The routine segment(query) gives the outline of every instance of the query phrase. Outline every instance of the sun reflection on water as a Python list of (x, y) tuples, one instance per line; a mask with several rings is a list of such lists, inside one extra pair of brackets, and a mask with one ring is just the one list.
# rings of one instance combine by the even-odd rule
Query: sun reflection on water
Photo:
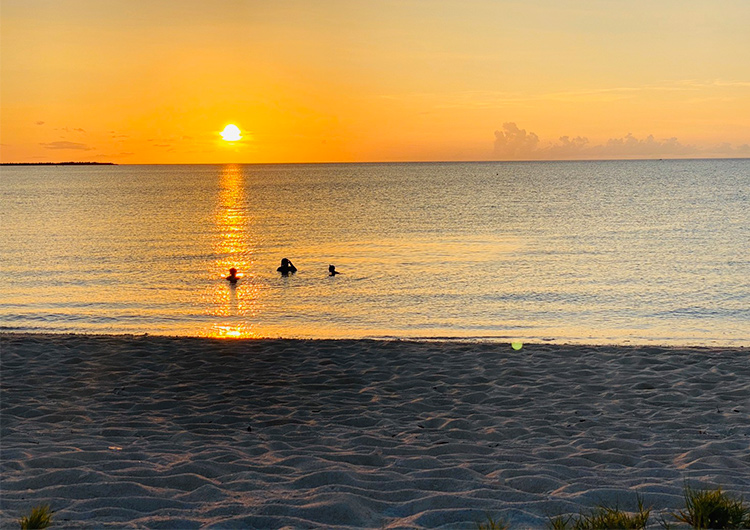
[[(247, 214), (242, 167), (238, 165), (227, 165), (222, 167), (219, 184), (219, 191), (215, 219), (217, 237), (214, 242), (214, 253), (216, 257), (211, 275), (216, 279), (211, 288), (211, 315), (223, 318), (212, 326), (206, 335), (218, 338), (250, 338), (258, 336), (253, 330), (251, 320), (260, 310), (258, 285), (252, 273), (253, 257), (255, 249), (249, 228), (252, 221)], [(230, 268), (236, 268), (241, 279), (234, 285), (225, 280)]]
[(215, 324), (206, 336), (214, 338), (232, 339), (253, 338), (259, 338), (261, 336), (244, 324), (225, 325)]

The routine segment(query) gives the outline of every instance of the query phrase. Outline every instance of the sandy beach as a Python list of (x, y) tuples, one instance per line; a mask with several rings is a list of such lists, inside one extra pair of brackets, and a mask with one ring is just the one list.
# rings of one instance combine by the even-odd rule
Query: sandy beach
[(507, 344), (371, 341), (220, 340), (164, 337), (0, 334), (2, 389), (1, 402), (2, 528), (10, 527), (33, 506), (48, 502), (54, 511), (54, 528), (373, 528), (472, 527), (488, 515), (508, 521), (512, 528), (543, 528), (550, 516), (578, 512), (602, 503), (633, 509), (638, 493), (657, 513), (683, 507), (683, 485), (715, 486), (750, 499), (750, 364), (747, 349), (526, 345), (518, 352)]

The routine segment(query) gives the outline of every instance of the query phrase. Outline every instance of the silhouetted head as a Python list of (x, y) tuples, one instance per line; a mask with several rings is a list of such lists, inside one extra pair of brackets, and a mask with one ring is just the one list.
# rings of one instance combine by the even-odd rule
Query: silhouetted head
[(229, 268), (230, 276), (236, 276), (237, 270), (236, 268)]
[(277, 268), (277, 271), (283, 273), (281, 274), (285, 276), (291, 273), (295, 273), (297, 270), (290, 260), (284, 257), (281, 261), (281, 266)]
[(335, 273), (335, 266), (333, 265), (329, 265), (328, 269), (330, 273)]

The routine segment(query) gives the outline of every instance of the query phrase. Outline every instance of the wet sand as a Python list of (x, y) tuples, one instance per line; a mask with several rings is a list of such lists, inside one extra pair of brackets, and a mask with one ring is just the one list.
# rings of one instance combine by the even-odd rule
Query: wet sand
[(0, 334), (1, 378), (0, 454), (2, 469), (0, 527), (10, 527), (35, 504), (51, 504), (56, 528), (311, 528), (363, 528), (472, 527), (487, 514), (510, 521), (512, 528), (544, 527), (550, 516), (581, 511), (603, 502), (633, 509), (638, 493), (658, 511), (683, 507), (682, 490), (686, 481), (695, 486), (722, 486), (724, 490), (750, 498), (750, 360), (747, 349), (526, 345), (518, 352), (506, 344), (434, 343), (371, 341), (221, 340), (161, 337)]

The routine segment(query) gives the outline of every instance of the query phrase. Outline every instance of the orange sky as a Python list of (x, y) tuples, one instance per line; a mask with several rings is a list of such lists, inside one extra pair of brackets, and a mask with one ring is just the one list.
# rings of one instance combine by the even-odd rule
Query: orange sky
[[(746, 0), (573, 0), (346, 0), (286, 1), (222, 0), (2, 0), (0, 70), (0, 157), (3, 162), (84, 160), (135, 163), (293, 162), (750, 156), (750, 3)], [(229, 122), (241, 127), (243, 139), (232, 144), (218, 134)]]

